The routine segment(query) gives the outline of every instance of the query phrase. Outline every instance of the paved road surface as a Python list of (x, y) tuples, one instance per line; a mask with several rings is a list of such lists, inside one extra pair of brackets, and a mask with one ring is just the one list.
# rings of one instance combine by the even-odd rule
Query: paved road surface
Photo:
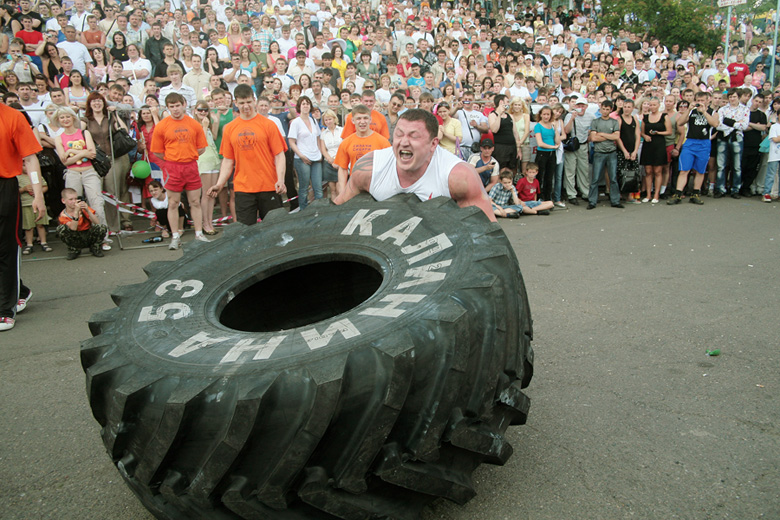
[[(501, 222), (516, 249), (528, 287), (535, 323), (536, 373), (528, 392), (533, 402), (528, 425), (511, 428), (508, 434), (516, 452), (504, 467), (483, 466), (475, 474), (476, 497), (464, 507), (442, 502), (428, 508), (422, 519), (473, 520), (599, 518), (724, 519), (780, 518), (779, 354), (780, 204), (708, 199), (706, 206), (634, 206), (621, 211), (604, 204), (592, 212), (581, 206), (547, 216)], [(77, 345), (90, 334), (85, 323), (91, 314), (113, 306), (108, 294), (114, 286), (144, 281), (143, 266), (153, 260), (178, 258), (182, 253), (160, 248), (112, 251), (103, 259), (84, 257), (72, 262), (51, 258), (65, 253), (60, 243), (53, 254), (37, 253), (23, 262), (23, 277), (36, 294), (14, 330), (0, 335), (0, 501), (4, 519), (109, 520), (148, 520), (152, 518), (132, 495), (105, 454), (87, 404)], [(720, 357), (706, 357), (705, 349), (721, 349)], [(136, 236), (127, 245), (141, 245)]]

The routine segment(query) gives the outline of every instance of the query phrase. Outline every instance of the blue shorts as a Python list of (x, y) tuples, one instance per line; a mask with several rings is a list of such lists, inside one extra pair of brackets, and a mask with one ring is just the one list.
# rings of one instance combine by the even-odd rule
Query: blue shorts
[(680, 171), (687, 171), (694, 170), (698, 173), (702, 174), (706, 173), (712, 145), (710, 139), (687, 139), (684, 144), (680, 153), (678, 161)]

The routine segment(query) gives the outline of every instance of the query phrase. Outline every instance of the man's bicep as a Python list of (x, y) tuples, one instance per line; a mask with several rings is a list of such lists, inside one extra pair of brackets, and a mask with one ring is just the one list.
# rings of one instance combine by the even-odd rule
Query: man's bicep
[(475, 206), (481, 209), (491, 221), (495, 221), (495, 216), (492, 211), (490, 199), (484, 188), (476, 171), (473, 167), (463, 162), (454, 168), (449, 177), (448, 183), (451, 197), (460, 207)]
[(348, 181), (357, 192), (368, 192), (370, 187), (373, 170), (373, 152), (370, 152), (358, 159), (351, 171), (349, 181)]

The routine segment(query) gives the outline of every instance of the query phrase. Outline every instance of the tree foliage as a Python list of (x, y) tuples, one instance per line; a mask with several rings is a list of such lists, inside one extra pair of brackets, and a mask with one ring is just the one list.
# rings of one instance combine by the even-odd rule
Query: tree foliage
[(646, 33), (650, 36), (658, 37), (661, 42), (668, 47), (675, 43), (685, 46), (691, 44), (706, 53), (712, 53), (721, 40), (721, 32), (712, 30), (709, 23), (714, 12), (712, 5), (694, 0), (606, 0), (603, 5), (604, 15), (601, 21), (615, 31), (621, 28), (628, 29), (642, 35)]

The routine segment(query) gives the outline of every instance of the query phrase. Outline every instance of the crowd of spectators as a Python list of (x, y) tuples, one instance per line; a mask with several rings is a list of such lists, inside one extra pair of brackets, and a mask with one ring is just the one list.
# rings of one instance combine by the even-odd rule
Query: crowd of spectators
[[(336, 161), (340, 142), (356, 131), (351, 110), (365, 104), (371, 117), (371, 129), (390, 140), (401, 112), (414, 107), (434, 112), (440, 123), (440, 146), (474, 165), (488, 191), (501, 185), (498, 175), (510, 171), (514, 183), (523, 177), (530, 162), (539, 176), (539, 202), (551, 201), (560, 209), (585, 199), (594, 208), (600, 194), (609, 195), (612, 205), (655, 203), (677, 193), (699, 204), (703, 195), (740, 197), (758, 195), (768, 202), (777, 195), (775, 144), (779, 90), (773, 89), (771, 42), (754, 36), (752, 29), (735, 33), (735, 45), (726, 52), (721, 46), (710, 56), (691, 46), (598, 25), (598, 7), (583, 11), (551, 10), (542, 3), (520, 2), (508, 9), (474, 2), (447, 3), (377, 1), (132, 0), (128, 2), (72, 0), (58, 2), (19, 0), (18, 4), (0, 4), (1, 101), (25, 112), (45, 152), (56, 149), (69, 122), (60, 109), (69, 107), (102, 148), (110, 150), (109, 134), (120, 126), (138, 141), (137, 148), (126, 157), (113, 157), (113, 170), (97, 185), (77, 186), (111, 232), (134, 229), (128, 213), (117, 219), (96, 194), (101, 190), (129, 202), (128, 174), (134, 161), (147, 160), (156, 172), (164, 165), (148, 149), (156, 126), (168, 116), (165, 98), (175, 92), (186, 100), (186, 110), (203, 128), (208, 140), (208, 159), (198, 161), (203, 182), (204, 233), (215, 234), (212, 218), (236, 216), (229, 185), (222, 189), (215, 205), (206, 195), (220, 171), (222, 128), (236, 116), (232, 93), (238, 84), (250, 85), (258, 98), (258, 113), (272, 118), (287, 142), (287, 192), (296, 211), (296, 185), (303, 210), (309, 197), (337, 196), (340, 166)], [(707, 113), (718, 122), (708, 128), (709, 153), (702, 184), (678, 185), (679, 159), (695, 109)], [(46, 200), (54, 216), (62, 210), (59, 193), (68, 184), (61, 153), (41, 165), (50, 189)], [(152, 197), (146, 186), (138, 185), (144, 205), (150, 208)]]

